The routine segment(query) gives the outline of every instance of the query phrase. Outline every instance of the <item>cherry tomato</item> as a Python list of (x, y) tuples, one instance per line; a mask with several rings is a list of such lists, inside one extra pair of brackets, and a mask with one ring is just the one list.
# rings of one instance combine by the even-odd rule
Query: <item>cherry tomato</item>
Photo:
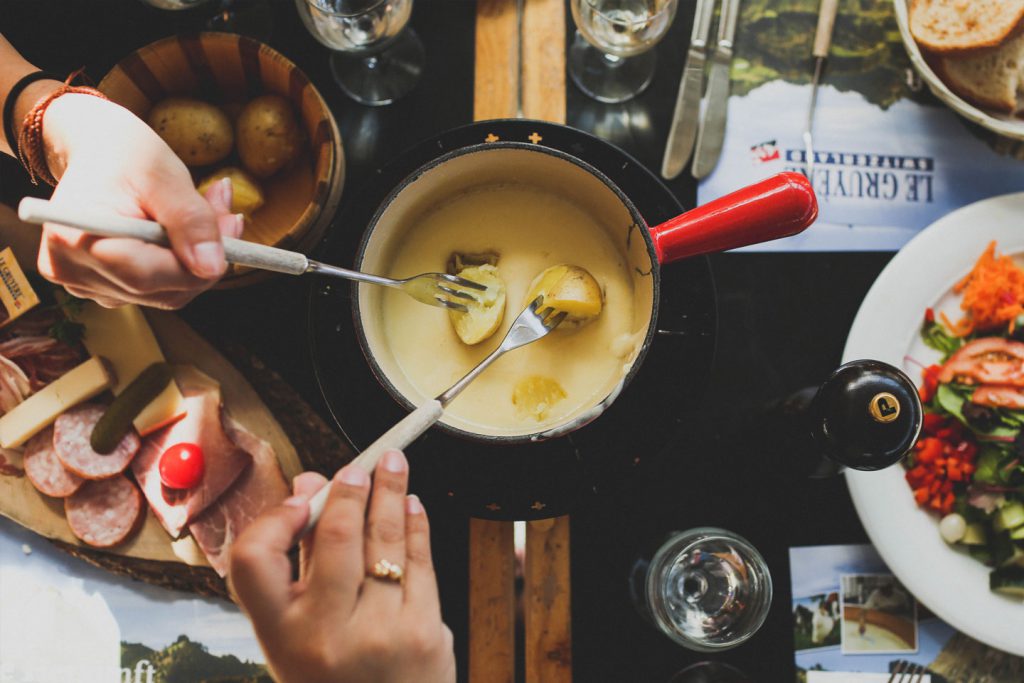
[(159, 463), (159, 471), (162, 483), (166, 486), (173, 489), (188, 489), (193, 487), (201, 481), (205, 467), (203, 451), (200, 446), (190, 443), (179, 443), (170, 447), (161, 455)]

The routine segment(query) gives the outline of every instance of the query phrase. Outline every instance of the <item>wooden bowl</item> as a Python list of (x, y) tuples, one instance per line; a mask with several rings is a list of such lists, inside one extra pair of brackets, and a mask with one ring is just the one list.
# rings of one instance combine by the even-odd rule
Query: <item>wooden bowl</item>
[[(270, 47), (250, 38), (228, 33), (206, 32), (165, 38), (140, 49), (124, 58), (104, 77), (97, 87), (111, 99), (145, 120), (152, 106), (169, 96), (188, 96), (221, 106), (232, 119), (245, 102), (262, 94), (276, 94), (289, 99), (306, 133), (307, 145), (301, 156), (288, 167), (260, 183), (267, 201), (247, 219), (243, 239), (307, 253), (318, 243), (336, 211), (344, 182), (344, 155), (340, 134), (331, 112), (312, 82), (289, 60)], [(219, 286), (224, 287), (243, 286), (267, 277), (268, 273), (233, 265)], [(197, 183), (220, 167), (240, 164), (235, 150), (229, 157), (212, 166), (190, 168)]]

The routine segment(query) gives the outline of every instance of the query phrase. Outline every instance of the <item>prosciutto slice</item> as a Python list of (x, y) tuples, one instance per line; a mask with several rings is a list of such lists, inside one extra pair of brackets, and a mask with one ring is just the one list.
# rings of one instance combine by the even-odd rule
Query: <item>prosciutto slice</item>
[[(170, 534), (177, 538), (189, 522), (220, 497), (243, 472), (252, 460), (252, 456), (226, 435), (221, 420), (221, 398), (219, 384), (193, 368), (176, 373), (176, 379), (184, 397), (185, 416), (179, 421), (152, 434), (143, 440), (142, 446), (131, 465), (133, 473), (154, 513)], [(169, 489), (162, 484), (159, 472), (160, 457), (167, 448), (182, 442), (197, 444), (203, 450), (205, 466), (202, 482), (192, 489), (182, 490)]]
[(226, 493), (191, 523), (189, 529), (194, 539), (205, 554), (213, 568), (222, 576), (226, 576), (230, 548), (233, 542), (241, 533), (262, 511), (283, 501), (291, 493), (271, 445), (247, 431), (227, 415), (224, 420), (225, 430), (232, 441), (252, 455), (253, 462)]

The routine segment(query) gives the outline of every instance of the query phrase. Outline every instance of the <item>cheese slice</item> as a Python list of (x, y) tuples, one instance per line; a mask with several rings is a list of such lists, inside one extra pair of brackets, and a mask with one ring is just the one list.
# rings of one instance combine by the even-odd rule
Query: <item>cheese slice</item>
[[(113, 394), (118, 395), (142, 372), (153, 363), (166, 361), (153, 332), (140, 308), (134, 304), (112, 309), (104, 308), (93, 302), (86, 302), (74, 319), (85, 326), (83, 342), (90, 354), (108, 359), (112, 365), (116, 376), (116, 382), (112, 388)], [(177, 385), (173, 382), (140, 412), (133, 422), (138, 433), (144, 436), (180, 418), (185, 412), (183, 397)]]
[(94, 357), (76, 367), (31, 396), (0, 418), (0, 447), (11, 448), (20, 446), (33, 436), (54, 422), (59, 415), (78, 404), (90, 399), (112, 386), (114, 379), (102, 358)]

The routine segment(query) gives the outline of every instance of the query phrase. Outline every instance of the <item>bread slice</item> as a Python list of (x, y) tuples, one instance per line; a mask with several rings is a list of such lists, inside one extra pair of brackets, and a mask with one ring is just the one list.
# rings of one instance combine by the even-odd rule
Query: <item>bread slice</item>
[(1024, 26), (1024, 0), (911, 0), (909, 10), (910, 31), (920, 46), (935, 53), (947, 54), (964, 53), (998, 46)]
[(997, 48), (978, 55), (962, 58), (945, 57), (940, 60), (939, 72), (945, 83), (957, 94), (985, 108), (1011, 113), (1017, 109), (1019, 92), (1024, 90), (1024, 35), (1018, 35)]

